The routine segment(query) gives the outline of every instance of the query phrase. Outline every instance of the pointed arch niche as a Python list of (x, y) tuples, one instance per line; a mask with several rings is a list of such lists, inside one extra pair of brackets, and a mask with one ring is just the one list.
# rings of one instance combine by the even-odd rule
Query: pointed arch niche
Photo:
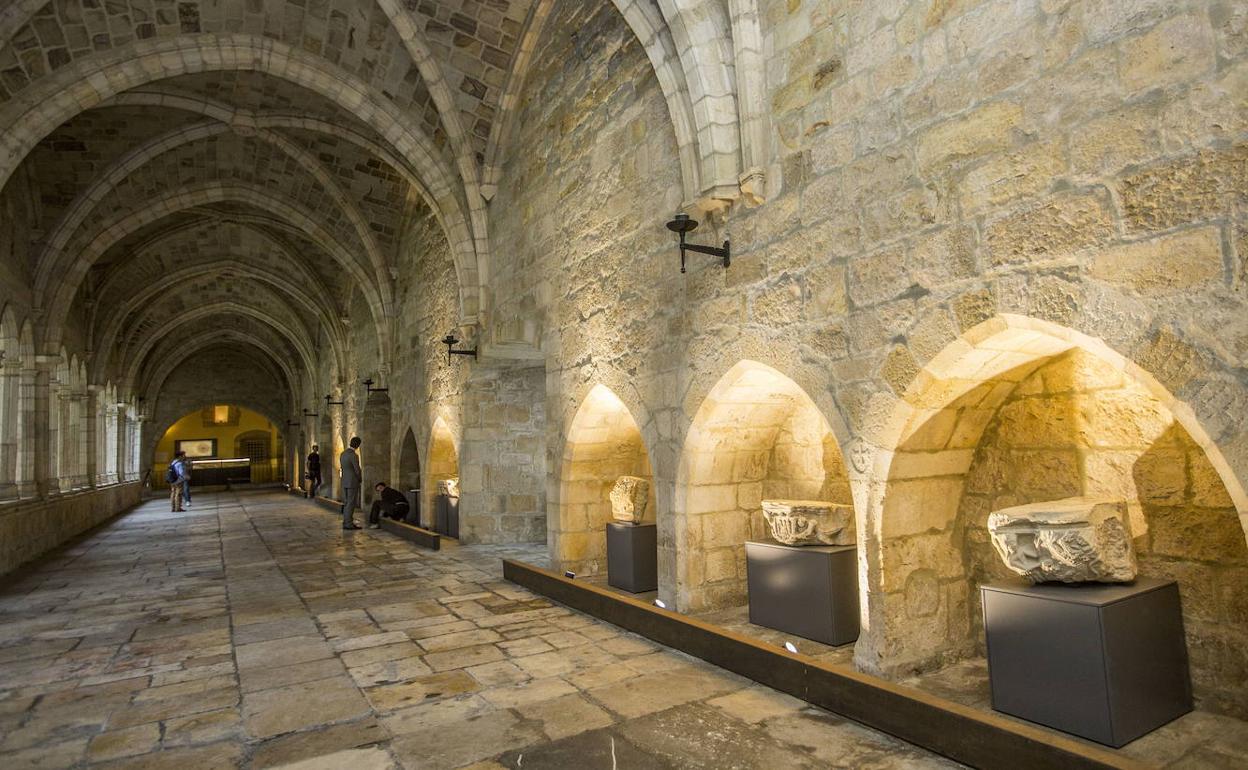
[[(613, 520), (609, 493), (619, 477), (627, 475), (653, 480), (651, 465), (639, 428), (625, 404), (606, 386), (598, 384), (588, 393), (576, 413), (568, 430), (560, 470), (557, 499), (550, 502), (548, 538), (552, 562), (562, 570), (571, 570), (580, 575), (605, 574), (607, 570), (606, 547), (606, 525)], [(651, 482), (646, 515), (642, 523), (654, 523), (656, 518), (655, 490)]]
[(860, 665), (866, 652), (886, 674), (920, 671), (985, 653), (979, 585), (1012, 576), (993, 551), (986, 525), (989, 512), (1005, 507), (1077, 496), (1125, 499), (1141, 575), (1178, 579), (1195, 693), (1206, 709), (1243, 715), (1248, 712), (1248, 694), (1242, 689), (1242, 650), (1248, 647), (1248, 621), (1241, 594), (1248, 571), (1248, 549), (1230, 488), (1238, 487), (1221, 456), (1186, 408), (1148, 374), (1098, 341), (1062, 327), (1021, 316), (989, 320), (950, 346), (918, 376), (895, 415), (895, 444), (885, 472), (876, 529), (881, 550), (871, 562), (871, 644), (857, 648)]
[(453, 434), (445, 420), (440, 416), (435, 419), (432, 427), (428, 454), (428, 480), (423, 489), (424, 501), (422, 514), (431, 525), (434, 512), (434, 501), (438, 491), (437, 486), (439, 481), (451, 478), (460, 478), (457, 450)]
[[(394, 482), (396, 488), (410, 498), (418, 498), (421, 490), (421, 468), (418, 447), (414, 432), (410, 427), (405, 432), (399, 448), (397, 477)], [(409, 499), (412, 506), (418, 505), (418, 499)], [(412, 490), (417, 490), (415, 495), (409, 494)]]
[(763, 499), (807, 499), (852, 504), (849, 480), (838, 442), (827, 419), (806, 392), (791, 379), (765, 364), (744, 360), (731, 368), (710, 391), (693, 417), (682, 455), (676, 493), (679, 506), (677, 524), (677, 606), (681, 611), (700, 612), (740, 606), (746, 602), (745, 540), (763, 539), (768, 536), (760, 505)]

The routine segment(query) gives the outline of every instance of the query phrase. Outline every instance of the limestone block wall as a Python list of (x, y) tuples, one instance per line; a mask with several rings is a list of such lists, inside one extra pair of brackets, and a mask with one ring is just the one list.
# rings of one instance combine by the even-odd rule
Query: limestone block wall
[(34, 499), (0, 505), (0, 575), (6, 574), (135, 505), (139, 503), (142, 485), (137, 480), (104, 487), (55, 496), (45, 499)]
[(546, 540), (545, 474), (545, 438), (544, 369), (531, 367), (513, 368), (481, 367), (473, 370), (463, 395), (463, 434), (460, 465), (460, 540), (466, 543), (540, 542)]
[[(688, 274), (679, 274), (675, 239), (662, 225), (685, 202), (672, 115), (641, 45), (613, 8), (561, 2), (537, 45), (507, 138), (501, 186), (490, 207), (494, 256), (489, 337), (500, 342), (534, 333), (546, 357), (547, 436), (566, 436), (581, 399), (597, 383), (611, 388), (634, 415), (653, 467), (660, 538), (660, 596), (684, 610), (695, 605), (689, 575), (692, 502), (680, 474), (698, 411), (721, 378), (742, 360), (766, 364), (798, 385), (826, 421), (843, 457), (858, 516), (864, 621), (855, 661), (865, 670), (895, 674), (973, 653), (964, 548), (945, 527), (958, 518), (962, 476), (975, 458), (980, 436), (1016, 385), (1051, 357), (1078, 348), (1109, 362), (1160, 400), (1206, 456), (1247, 523), (1248, 434), (1241, 421), (1248, 406), (1244, 191), (1248, 186), (1248, 114), (1239, 95), (1248, 88), (1248, 55), (1241, 16), (1220, 2), (916, 2), (838, 4), (778, 0), (760, 3), (768, 106), (767, 201), (754, 208), (735, 203), (722, 221), (696, 211), (699, 244), (732, 238), (732, 267), (692, 254)], [(1082, 461), (1112, 462), (1113, 446)], [(1044, 462), (1065, 462), (1057, 449)]]

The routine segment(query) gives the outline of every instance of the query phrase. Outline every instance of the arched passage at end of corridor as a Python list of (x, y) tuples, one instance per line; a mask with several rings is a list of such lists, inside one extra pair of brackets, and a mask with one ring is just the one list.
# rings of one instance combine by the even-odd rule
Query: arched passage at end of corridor
[(383, 482), (390, 486), (396, 486), (397, 480), (391, 478), (391, 402), (387, 392), (371, 391), (366, 398), (362, 420), (360, 456), (363, 479), (362, 500), (366, 503), (371, 503), (375, 496), (374, 484)]
[(911, 386), (894, 414), (892, 442), (877, 464), (874, 503), (868, 514), (879, 550), (869, 555), (869, 629), (856, 652), (860, 666), (892, 674), (928, 669), (985, 653), (979, 585), (1013, 578), (992, 548), (986, 525), (989, 512), (1010, 506), (1076, 497), (1124, 500), (1141, 575), (1179, 580), (1195, 693), (1205, 707), (1237, 713), (1248, 709), (1248, 695), (1230, 686), (1248, 641), (1248, 626), (1239, 597), (1248, 567), (1248, 551), (1234, 501), (1238, 483), (1190, 411), (1148, 374), (1098, 341), (1056, 325), (1020, 317), (1003, 317), (971, 330), (932, 361)]
[[(552, 563), (560, 569), (587, 575), (605, 573), (607, 566), (606, 525), (613, 520), (609, 495), (612, 488), (620, 476), (634, 476), (652, 480), (653, 474), (649, 459), (639, 428), (625, 404), (607, 387), (597, 384), (586, 396), (569, 426), (559, 473), (558, 497), (550, 502), (548, 534)], [(652, 483), (648, 493), (647, 511), (642, 523), (654, 523), (656, 515), (655, 493)]]
[(284, 440), (279, 424), (270, 416), (239, 404), (212, 404), (194, 410), (181, 416), (166, 427), (153, 449), (151, 478), (156, 489), (163, 488), (166, 469), (178, 450), (185, 451), (192, 462), (193, 485), (208, 485), (248, 483), (270, 483), (283, 479), (285, 472)]
[(745, 541), (768, 538), (761, 502), (766, 499), (807, 499), (852, 505), (848, 476), (839, 445), (827, 418), (806, 392), (790, 378), (763, 363), (743, 361), (731, 368), (712, 388), (696, 412), (685, 441), (676, 489), (677, 515), (676, 526), (677, 548), (676, 601), (680, 611), (698, 612), (739, 606), (746, 603)]

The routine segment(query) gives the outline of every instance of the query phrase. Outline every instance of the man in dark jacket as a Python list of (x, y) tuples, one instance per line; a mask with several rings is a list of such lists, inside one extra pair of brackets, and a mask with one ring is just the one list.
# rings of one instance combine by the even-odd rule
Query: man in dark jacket
[(375, 486), (375, 496), (369, 515), (369, 527), (374, 529), (379, 527), (379, 516), (384, 514), (388, 518), (404, 521), (410, 510), (410, 506), (404, 495), (397, 490), (389, 487), (384, 482), (378, 482)]
[(322, 482), (321, 464), (318, 445), (313, 445), (310, 453), (307, 457), (307, 478), (309, 482), (309, 498), (314, 499), (317, 497), (317, 493)]

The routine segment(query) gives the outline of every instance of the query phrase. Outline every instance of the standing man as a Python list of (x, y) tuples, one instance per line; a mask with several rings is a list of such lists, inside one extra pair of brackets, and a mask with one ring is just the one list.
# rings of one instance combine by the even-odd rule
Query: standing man
[(355, 524), (353, 515), (355, 508), (359, 506), (362, 478), (362, 473), (359, 458), (356, 450), (361, 446), (361, 439), (357, 436), (350, 439), (349, 446), (340, 456), (341, 477), (343, 490), (342, 526), (344, 530), (362, 529)]
[(171, 512), (183, 512), (182, 501), (184, 470), (183, 451), (177, 451), (167, 469), (165, 478), (170, 487)]
[(307, 478), (310, 483), (310, 490), (309, 497), (314, 500), (317, 496), (317, 493), (322, 482), (322, 475), (320, 462), (319, 449), (319, 445), (313, 445), (311, 452), (307, 457)]
[(183, 480), (182, 484), (183, 490), (183, 500), (184, 506), (190, 507), (191, 503), (191, 478), (193, 467), (193, 463), (189, 456), (182, 452), (182, 462)]

